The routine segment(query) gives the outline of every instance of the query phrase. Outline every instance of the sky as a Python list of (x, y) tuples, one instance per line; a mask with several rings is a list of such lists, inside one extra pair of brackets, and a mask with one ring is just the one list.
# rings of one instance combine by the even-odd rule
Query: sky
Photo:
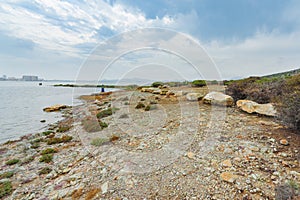
[(170, 80), (193, 79), (231, 79), (259, 75), (265, 75), (300, 68), (300, 0), (228, 0), (224, 1), (214, 0), (154, 0), (150, 1), (122, 0), (1, 0), (0, 7), (0, 76), (4, 75), (18, 77), (25, 75), (35, 75), (47, 79), (67, 79), (71, 80), (86, 79), (106, 79), (137, 78)]

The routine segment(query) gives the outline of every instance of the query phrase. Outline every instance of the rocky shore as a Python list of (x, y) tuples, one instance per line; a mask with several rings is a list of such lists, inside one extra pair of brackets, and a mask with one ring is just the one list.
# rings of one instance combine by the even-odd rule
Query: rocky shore
[[(82, 97), (86, 103), (75, 107), (58, 107), (66, 119), (49, 126), (49, 131), (25, 136), (19, 140), (8, 142), (0, 146), (1, 164), (0, 197), (6, 199), (152, 199), (300, 199), (300, 136), (279, 123), (275, 118), (257, 114), (257, 109), (250, 114), (237, 108), (229, 96), (218, 102), (221, 94), (211, 94), (205, 98), (208, 89), (198, 89), (185, 87), (177, 88), (162, 87), (158, 89), (147, 88), (133, 91), (120, 91)], [(50, 106), (49, 111), (53, 111)], [(216, 99), (211, 98), (215, 95)]]

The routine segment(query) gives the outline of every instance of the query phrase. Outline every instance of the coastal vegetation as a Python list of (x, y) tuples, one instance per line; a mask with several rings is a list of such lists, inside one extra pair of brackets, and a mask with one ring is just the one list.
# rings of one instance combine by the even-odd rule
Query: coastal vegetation
[(11, 159), (10, 161), (9, 159), (6, 163), (6, 165), (14, 165), (20, 162), (20, 160), (18, 159)]
[(291, 128), (300, 131), (300, 74), (289, 76), (284, 76), (280, 73), (280, 77), (276, 76), (260, 77), (250, 77), (245, 79), (234, 81), (227, 82), (226, 93), (234, 98), (235, 102), (240, 99), (245, 99), (254, 101), (258, 103), (273, 103), (278, 111), (278, 119), (283, 122)]
[(13, 191), (11, 181), (3, 181), (5, 182), (0, 182), (0, 198), (2, 198), (12, 193), (12, 189)]

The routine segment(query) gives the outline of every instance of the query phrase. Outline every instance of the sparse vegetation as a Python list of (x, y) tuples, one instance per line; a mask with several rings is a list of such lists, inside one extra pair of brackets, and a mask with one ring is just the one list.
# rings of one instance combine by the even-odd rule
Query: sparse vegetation
[(57, 132), (62, 133), (66, 132), (70, 130), (72, 126), (68, 125), (62, 125), (64, 126), (59, 126)]
[(14, 174), (14, 172), (12, 171), (7, 171), (9, 172), (5, 172), (1, 174), (0, 175), (0, 179), (11, 178)]
[(153, 87), (157, 87), (162, 86), (165, 84), (162, 82), (153, 82), (151, 86)]
[(51, 154), (44, 154), (46, 155), (42, 155), (39, 160), (41, 162), (50, 163), (53, 159), (53, 155)]
[(28, 156), (30, 157), (26, 157), (22, 162), (21, 160), (21, 165), (27, 164), (33, 161), (34, 159), (34, 157), (32, 156)]
[(48, 167), (46, 167), (42, 168), (39, 172), (38, 171), (39, 175), (48, 174), (52, 171), (52, 169)]
[(67, 135), (65, 135), (60, 138), (56, 137), (50, 138), (47, 140), (47, 144), (50, 145), (55, 144), (68, 142), (72, 140), (73, 138), (74, 137)]
[(101, 111), (97, 114), (97, 118), (99, 118), (99, 119), (107, 117), (115, 113), (118, 109), (119, 108), (110, 108), (106, 109), (102, 111)]
[(47, 136), (51, 134), (55, 132), (52, 131), (46, 131), (41, 133), (45, 136)]
[(93, 188), (95, 189), (91, 189), (86, 195), (85, 200), (90, 200), (94, 198), (101, 190), (98, 188)]
[(145, 108), (146, 107), (143, 103), (139, 102), (135, 107), (137, 109)]
[(0, 198), (2, 198), (10, 194), (11, 194), (12, 190), (12, 185), (10, 181), (4, 181), (6, 182), (1, 182), (0, 185)]
[(290, 127), (298, 131), (300, 130), (300, 74), (289, 77), (283, 77), (285, 78), (275, 76), (265, 77), (252, 77), (240, 80), (234, 81), (229, 82), (226, 91), (226, 93), (234, 98), (235, 100), (246, 99), (254, 101), (258, 103), (274, 103), (278, 112), (278, 116), (280, 120)]
[(108, 138), (94, 138), (93, 140), (92, 138), (91, 145), (96, 146), (100, 146), (110, 141), (110, 139)]
[(21, 161), (18, 159), (12, 159), (8, 161), (7, 160), (6, 165), (13, 165), (18, 163)]
[(90, 117), (86, 117), (86, 118), (82, 120), (82, 125), (84, 129), (88, 132), (95, 132), (100, 131), (105, 128), (108, 127), (108, 124), (104, 122), (99, 119), (94, 118)]
[(41, 153), (41, 155), (52, 154), (53, 153), (57, 153), (57, 150), (52, 148), (46, 148), (48, 149), (44, 149)]
[(191, 82), (191, 85), (195, 87), (202, 87), (206, 86), (206, 81), (204, 80), (195, 80)]

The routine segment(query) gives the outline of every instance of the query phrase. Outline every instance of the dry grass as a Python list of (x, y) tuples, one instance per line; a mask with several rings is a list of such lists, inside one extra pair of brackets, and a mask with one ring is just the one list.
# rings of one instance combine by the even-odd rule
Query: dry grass
[(83, 188), (79, 188), (79, 189), (73, 191), (72, 196), (71, 195), (72, 200), (75, 200), (80, 199), (80, 198), (83, 194)]
[(85, 200), (90, 200), (94, 198), (101, 190), (102, 189), (96, 188), (92, 189), (86, 194)]

